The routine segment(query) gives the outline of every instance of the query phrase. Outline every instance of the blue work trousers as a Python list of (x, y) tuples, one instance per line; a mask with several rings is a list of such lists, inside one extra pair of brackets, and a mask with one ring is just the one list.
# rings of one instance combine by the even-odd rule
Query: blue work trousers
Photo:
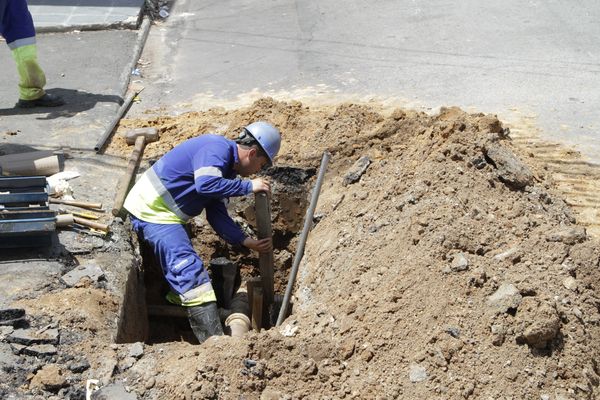
[[(23, 39), (35, 37), (35, 30), (33, 20), (25, 0), (0, 0), (0, 35), (4, 37), (7, 43), (12, 49), (15, 46), (12, 46), (13, 42)], [(31, 44), (28, 41), (26, 44)]]
[(210, 282), (210, 278), (200, 258), (193, 247), (184, 225), (178, 224), (158, 224), (146, 222), (130, 215), (131, 223), (137, 234), (140, 242), (150, 246), (161, 266), (164, 275), (171, 288), (176, 294), (181, 295), (193, 289)]

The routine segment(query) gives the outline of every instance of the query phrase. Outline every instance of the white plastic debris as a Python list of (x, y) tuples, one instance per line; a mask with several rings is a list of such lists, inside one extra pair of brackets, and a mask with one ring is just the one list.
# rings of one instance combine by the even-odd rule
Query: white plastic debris
[(91, 396), (93, 392), (99, 390), (99, 380), (97, 379), (88, 379), (86, 382), (86, 400), (91, 400)]
[(293, 326), (289, 324), (286, 324), (281, 331), (281, 334), (286, 337), (292, 337), (296, 335), (299, 328), (299, 326)]
[(63, 171), (55, 174), (47, 178), (49, 189), (49, 195), (56, 195), (66, 199), (68, 197), (72, 198), (72, 189), (67, 181), (74, 178), (81, 176), (77, 171)]
[(159, 16), (164, 19), (168, 17), (169, 15), (168, 7), (164, 6), (160, 8), (159, 12)]

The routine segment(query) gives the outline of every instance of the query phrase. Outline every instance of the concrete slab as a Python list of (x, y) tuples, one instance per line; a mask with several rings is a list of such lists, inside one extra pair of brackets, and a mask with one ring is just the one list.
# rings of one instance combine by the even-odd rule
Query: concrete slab
[(30, 293), (36, 290), (54, 280), (58, 280), (63, 267), (61, 263), (57, 261), (51, 261), (45, 260), (33, 261), (28, 258), (22, 261), (18, 260), (0, 263), (0, 307), (7, 307), (15, 298), (15, 296)]
[(141, 11), (145, 0), (60, 0), (56, 1), (38, 0), (29, 0), (28, 5), (34, 20), (34, 24), (38, 33), (55, 31), (115, 28), (115, 27), (133, 29), (137, 27), (140, 21)]

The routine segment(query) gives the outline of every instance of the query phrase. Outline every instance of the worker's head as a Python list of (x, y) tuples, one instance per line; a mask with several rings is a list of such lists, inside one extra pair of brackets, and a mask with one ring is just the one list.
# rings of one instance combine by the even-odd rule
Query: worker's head
[(265, 122), (255, 122), (245, 127), (240, 135), (236, 140), (239, 148), (239, 156), (240, 162), (239, 169), (239, 173), (244, 176), (248, 176), (256, 173), (264, 167), (272, 165), (281, 145), (281, 136), (278, 130), (270, 124)]

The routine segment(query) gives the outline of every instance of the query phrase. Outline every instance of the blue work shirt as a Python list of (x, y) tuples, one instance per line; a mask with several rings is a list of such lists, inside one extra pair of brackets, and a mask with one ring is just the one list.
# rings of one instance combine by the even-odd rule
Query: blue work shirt
[(182, 224), (205, 210), (208, 222), (221, 237), (231, 244), (240, 244), (246, 237), (240, 228), (228, 214), (225, 201), (229, 197), (246, 195), (252, 193), (252, 184), (250, 180), (238, 179), (234, 166), (239, 161), (236, 143), (222, 136), (208, 134), (190, 139), (180, 144), (167, 153), (145, 172), (128, 194), (124, 206), (132, 214), (139, 219), (147, 222), (161, 224), (178, 223)]

